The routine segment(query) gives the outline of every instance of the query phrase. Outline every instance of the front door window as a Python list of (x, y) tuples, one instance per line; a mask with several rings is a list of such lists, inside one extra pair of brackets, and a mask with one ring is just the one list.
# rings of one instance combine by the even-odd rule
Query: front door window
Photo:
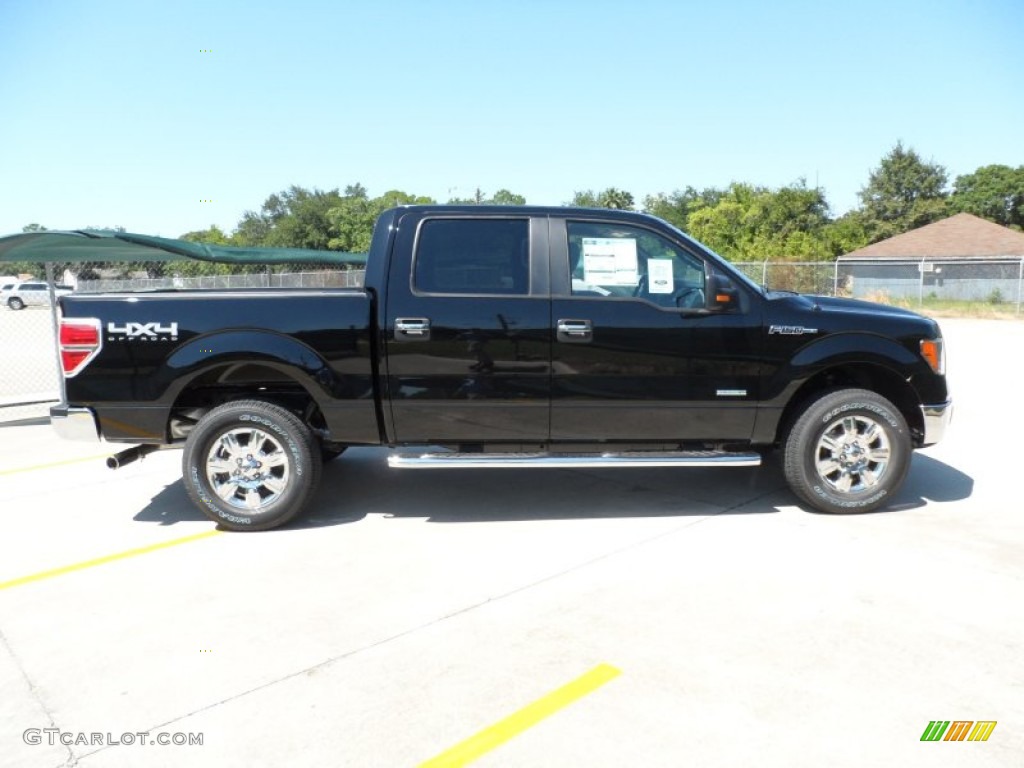
[(572, 296), (620, 298), (637, 298), (667, 309), (691, 309), (704, 307), (706, 277), (703, 262), (655, 233), (634, 226), (606, 223), (584, 222), (568, 222), (569, 260)]

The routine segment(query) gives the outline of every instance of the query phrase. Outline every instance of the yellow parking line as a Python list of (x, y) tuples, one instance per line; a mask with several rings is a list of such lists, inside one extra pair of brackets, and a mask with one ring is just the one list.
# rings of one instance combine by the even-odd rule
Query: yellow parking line
[(223, 533), (223, 531), (215, 529), (205, 532), (108, 555), (98, 558), (48, 570), (0, 583), (0, 591), (10, 588), (97, 566), (118, 560), (132, 557), (206, 538)]
[(620, 670), (608, 664), (600, 664), (585, 674), (539, 699), (500, 721), (482, 730), (473, 736), (420, 765), (419, 768), (459, 768), (473, 761), (580, 698), (590, 693), (621, 674)]
[(70, 459), (38, 465), (9, 469), (0, 469), (0, 476), (23, 473), (77, 463), (82, 463), (106, 458), (112, 454), (108, 453), (106, 454)]

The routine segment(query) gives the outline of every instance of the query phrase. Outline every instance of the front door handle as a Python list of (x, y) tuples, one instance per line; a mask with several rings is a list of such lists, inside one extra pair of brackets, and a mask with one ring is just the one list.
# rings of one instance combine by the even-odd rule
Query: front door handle
[(394, 335), (396, 340), (415, 341), (425, 341), (430, 339), (430, 320), (426, 318), (396, 318)]
[(558, 319), (556, 326), (556, 336), (558, 341), (570, 343), (589, 343), (593, 337), (593, 331), (591, 321), (584, 319)]

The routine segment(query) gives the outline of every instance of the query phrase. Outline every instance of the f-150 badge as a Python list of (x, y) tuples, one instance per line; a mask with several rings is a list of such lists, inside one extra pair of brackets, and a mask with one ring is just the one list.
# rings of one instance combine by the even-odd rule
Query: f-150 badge
[(813, 334), (818, 332), (818, 329), (814, 328), (808, 328), (801, 326), (787, 326), (771, 325), (769, 328), (769, 334), (790, 335), (796, 335)]
[(144, 323), (130, 322), (120, 325), (109, 321), (107, 327), (108, 341), (130, 340), (137, 341), (163, 341), (170, 340), (174, 341), (178, 339), (178, 323), (174, 322), (166, 325), (155, 322)]

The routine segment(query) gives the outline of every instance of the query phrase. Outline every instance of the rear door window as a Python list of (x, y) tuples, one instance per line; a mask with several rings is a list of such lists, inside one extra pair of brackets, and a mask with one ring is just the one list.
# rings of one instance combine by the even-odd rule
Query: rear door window
[(459, 295), (527, 295), (529, 291), (529, 228), (527, 219), (427, 219), (421, 224), (417, 239), (413, 272), (413, 288), (418, 293)]

